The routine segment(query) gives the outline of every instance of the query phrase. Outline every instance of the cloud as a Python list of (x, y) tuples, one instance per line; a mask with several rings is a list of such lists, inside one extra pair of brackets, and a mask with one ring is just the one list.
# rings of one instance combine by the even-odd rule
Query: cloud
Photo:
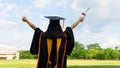
[(117, 45), (120, 44), (119, 42), (120, 40), (115, 36), (113, 36), (108, 33), (104, 34), (103, 32), (99, 33), (93, 33), (88, 29), (84, 29), (83, 31), (77, 30), (74, 31), (75, 36), (75, 40), (80, 42), (84, 44), (85, 46), (92, 43), (99, 43), (102, 48), (114, 47), (113, 48), (116, 46), (117, 43)]
[(15, 7), (16, 9), (16, 5), (14, 4), (7, 4), (6, 6), (6, 10), (8, 11), (12, 11)]
[[(94, 24), (93, 29), (90, 28), (90, 24), (88, 24), (82, 25), (81, 23), (82, 27), (75, 30), (74, 29), (75, 39), (80, 42), (85, 44), (85, 45), (93, 43), (99, 43), (102, 48), (106, 48), (110, 47), (113, 48), (118, 45), (120, 45), (120, 41), (119, 43), (120, 39), (119, 40), (120, 36), (120, 34), (119, 36), (120, 32), (119, 28), (120, 24), (118, 23), (108, 23), (110, 24), (101, 26), (101, 28), (98, 27), (100, 26), (95, 26)], [(95, 31), (99, 29), (100, 29), (99, 32)]]
[(2, 3), (0, 6), (0, 16), (3, 17), (7, 17), (11, 14), (9, 13), (13, 13), (12, 12), (16, 7), (16, 5), (14, 4), (8, 4)]
[(90, 7), (91, 9), (90, 10), (91, 14), (93, 14), (99, 17), (105, 19), (103, 18), (107, 18), (111, 16), (111, 13), (117, 12), (118, 11), (120, 7), (117, 6), (120, 6), (120, 1), (118, 0), (113, 0), (115, 1), (111, 0), (91, 0), (93, 1), (85, 0), (74, 0), (71, 4), (71, 8), (74, 13), (76, 13), (77, 16), (80, 12), (81, 12), (85, 10), (86, 8)]
[(110, 37), (106, 39), (106, 40), (109, 46), (110, 45), (115, 45), (113, 44), (119, 45), (120, 43), (119, 42), (120, 40), (116, 37)]
[(62, 0), (58, 2), (57, 1), (57, 6), (59, 6), (66, 7), (68, 0)]
[(76, 0), (72, 2), (74, 3), (71, 4), (71, 8), (73, 11), (77, 11), (78, 12), (79, 11), (78, 2)]
[(2, 5), (4, 4), (0, 3), (0, 9), (4, 6)]
[(15, 26), (17, 24), (15, 22), (7, 20), (8, 19), (0, 19), (1, 23), (0, 21), (0, 27), (2, 27), (7, 26), (5, 27), (11, 26)]
[[(7, 45), (11, 47), (16, 47), (18, 51), (19, 50), (22, 50), (24, 48), (25, 49), (29, 49), (31, 44), (32, 38), (32, 33), (28, 32), (21, 32), (18, 30), (14, 31), (12, 31), (7, 33), (6, 31), (6, 34), (2, 35), (0, 33), (0, 39), (1, 37), (0, 42), (0, 44)], [(23, 40), (24, 38), (24, 42)]]
[(106, 7), (110, 4), (108, 3), (112, 0), (95, 0), (98, 5)]
[[(84, 22), (86, 23), (84, 24), (79, 28), (86, 26), (87, 24), (87, 28), (91, 29), (89, 30), (95, 33), (97, 32), (101, 32), (102, 31), (102, 27), (107, 26), (105, 25), (110, 25), (112, 23), (118, 23), (120, 20), (119, 16), (120, 16), (119, 12), (120, 10), (118, 6), (120, 6), (120, 0), (114, 0), (116, 1), (110, 0), (94, 0), (90, 1), (86, 0), (82, 1), (84, 0), (74, 0), (71, 4), (72, 7), (71, 7), (74, 14), (74, 17), (76, 17), (80, 16), (82, 11), (83, 11), (88, 7), (90, 6), (90, 11), (88, 13)], [(112, 28), (115, 26), (110, 27)], [(84, 10), (81, 9), (85, 8), (84, 9)]]
[(43, 8), (50, 3), (51, 0), (34, 0), (33, 3), (36, 8)]
[[(32, 32), (29, 27), (27, 28), (23, 27), (25, 26), (25, 24), (21, 24), (21, 17), (24, 15), (28, 17), (29, 18), (30, 16), (30, 20), (36, 25), (37, 23), (37, 26), (40, 25), (40, 28), (44, 31), (46, 30), (49, 23), (47, 19), (42, 18), (39, 16), (50, 15), (56, 15), (60, 16), (62, 15), (66, 17), (67, 18), (66, 20), (67, 22), (71, 22), (77, 19), (81, 16), (81, 12), (86, 10), (89, 6), (91, 8), (86, 17), (83, 23), (80, 24), (74, 29), (75, 39), (80, 42), (86, 44), (99, 42), (102, 47), (113, 47), (114, 42), (116, 44), (120, 44), (120, 43), (118, 43), (120, 36), (119, 34), (120, 32), (119, 28), (120, 24), (119, 25), (120, 19), (120, 13), (119, 15), (120, 9), (120, 0), (91, 0), (93, 1), (85, 0), (61, 0), (57, 1), (53, 0), (36, 0), (24, 1), (22, 0), (20, 3), (16, 1), (4, 1), (0, 0), (0, 28), (1, 26), (0, 33), (0, 44), (3, 44), (15, 46), (18, 48), (21, 48), (18, 46), (21, 46), (28, 49), (29, 45), (30, 45), (33, 33)], [(66, 22), (67, 26), (71, 24), (72, 23), (67, 23)], [(27, 31), (23, 30), (25, 29), (29, 29)], [(12, 41), (16, 41), (15, 43)], [(15, 26), (20, 25), (17, 27)], [(27, 3), (27, 4), (24, 3), (28, 2)], [(24, 42), (23, 40), (24, 37)], [(42, 7), (42, 11), (41, 9)], [(49, 13), (48, 11), (49, 9)], [(21, 11), (22, 10), (24, 11)], [(20, 44), (17, 44), (18, 43)]]
[[(4, 33), (11, 31), (12, 29), (13, 31), (16, 26), (16, 23), (13, 21), (12, 21), (5, 19), (0, 19), (0, 27), (1, 27), (0, 31), (2, 34), (6, 34)], [(14, 28), (13, 29), (13, 27), (14, 27)]]

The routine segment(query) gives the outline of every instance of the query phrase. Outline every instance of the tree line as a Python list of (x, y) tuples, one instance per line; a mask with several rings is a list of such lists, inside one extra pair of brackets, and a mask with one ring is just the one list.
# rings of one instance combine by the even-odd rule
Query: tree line
[[(71, 54), (71, 55), (68, 56), (68, 59), (91, 59), (106, 60), (120, 60), (120, 50), (116, 49), (108, 48), (104, 49), (99, 46), (101, 45), (97, 43), (89, 44), (86, 46), (86, 49), (84, 45), (78, 42), (75, 42), (75, 45)], [(20, 59), (37, 59), (37, 55), (34, 55), (30, 54), (29, 50), (21, 50), (20, 53)]]
[(19, 50), (20, 54), (19, 58), (22, 59), (37, 59), (38, 56), (36, 55), (32, 55), (29, 50), (20, 50), (20, 52)]
[(86, 49), (84, 45), (78, 42), (75, 42), (75, 45), (71, 55), (67, 57), (70, 59), (92, 59), (105, 60), (120, 60), (120, 50), (116, 49), (108, 48), (105, 49), (101, 48), (99, 44), (98, 43), (88, 44), (86, 47)]

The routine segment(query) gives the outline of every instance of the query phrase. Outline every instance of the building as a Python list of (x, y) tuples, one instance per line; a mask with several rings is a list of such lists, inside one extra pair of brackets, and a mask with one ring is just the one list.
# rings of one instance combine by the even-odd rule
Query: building
[(116, 46), (115, 49), (120, 50), (120, 46)]
[(11, 60), (16, 59), (14, 60), (19, 60), (19, 53), (16, 49), (16, 48), (3, 45), (0, 45), (0, 61), (1, 59), (4, 60), (2, 59), (7, 60)]

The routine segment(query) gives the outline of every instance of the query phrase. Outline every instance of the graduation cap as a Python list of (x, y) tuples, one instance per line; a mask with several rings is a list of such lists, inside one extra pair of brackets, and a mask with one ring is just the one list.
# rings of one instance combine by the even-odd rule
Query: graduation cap
[(65, 18), (58, 16), (46, 16), (44, 17), (54, 21), (58, 21), (63, 20), (62, 28), (64, 28), (64, 22)]
[(64, 20), (66, 19), (58, 16), (45, 16), (45, 18), (47, 18), (51, 20)]

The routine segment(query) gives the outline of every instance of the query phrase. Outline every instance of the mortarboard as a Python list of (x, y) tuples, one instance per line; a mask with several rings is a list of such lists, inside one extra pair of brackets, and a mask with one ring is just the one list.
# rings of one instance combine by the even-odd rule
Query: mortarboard
[(51, 20), (63, 20), (62, 27), (63, 30), (64, 28), (64, 22), (65, 18), (58, 16), (45, 16), (45, 18), (47, 18)]
[(45, 18), (47, 18), (51, 20), (64, 20), (66, 19), (58, 16), (45, 16)]

